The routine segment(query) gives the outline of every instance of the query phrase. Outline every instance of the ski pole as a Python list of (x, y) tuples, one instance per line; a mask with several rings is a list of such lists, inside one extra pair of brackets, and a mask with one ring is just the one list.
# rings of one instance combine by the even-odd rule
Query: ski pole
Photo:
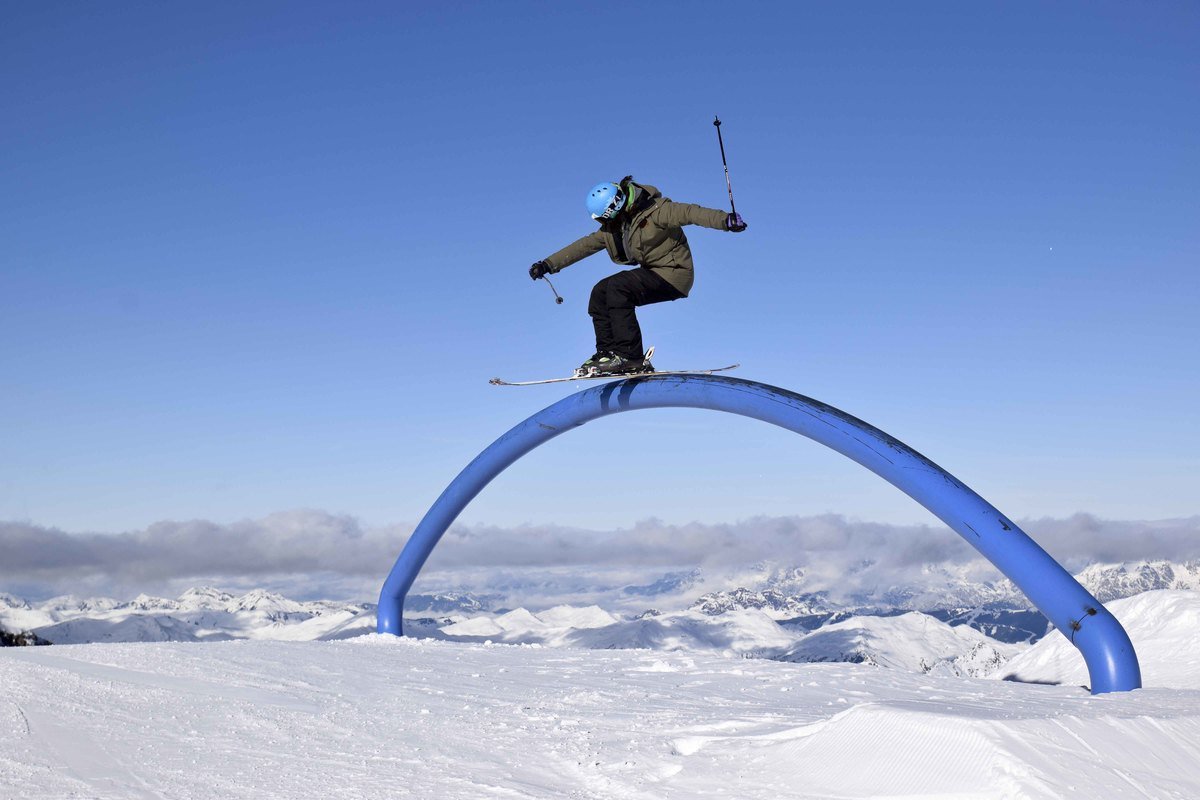
[(731, 212), (736, 215), (729, 174), (720, 126), (722, 122), (715, 116), (713, 125), (717, 128), (718, 136), (729, 196), (731, 207)]
[(552, 284), (549, 280), (547, 276), (543, 275), (542, 278), (549, 285), (553, 292), (556, 299), (556, 304), (561, 304), (564, 302), (562, 297), (558, 295)]

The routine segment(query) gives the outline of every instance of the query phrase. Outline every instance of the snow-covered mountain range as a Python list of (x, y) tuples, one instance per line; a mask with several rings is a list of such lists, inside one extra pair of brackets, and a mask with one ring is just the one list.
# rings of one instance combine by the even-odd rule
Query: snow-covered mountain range
[[(534, 611), (498, 607), (504, 596), (451, 592), (410, 596), (406, 605), (406, 632), (415, 637), (468, 642), (495, 642), (612, 649), (707, 650), (738, 656), (790, 661), (863, 663), (926, 673), (980, 676), (994, 672), (1044, 637), (1049, 624), (1006, 582), (937, 593), (938, 602), (914, 611), (910, 606), (930, 594), (922, 587), (896, 587), (859, 599), (861, 606), (838, 606), (824, 592), (805, 592), (805, 571), (758, 565), (756, 585), (704, 593), (687, 608), (665, 612), (652, 609), (633, 614), (589, 606), (562, 606)], [(187, 642), (250, 639), (299, 641), (341, 639), (372, 633), (376, 627), (373, 604), (294, 600), (259, 589), (240, 595), (205, 587), (190, 589), (173, 600), (143, 595), (126, 602), (105, 598), (58, 597), (37, 604), (0, 593), (0, 630), (8, 631), (7, 644), (174, 641)], [(1139, 562), (1089, 566), (1076, 577), (1104, 602), (1156, 590), (1186, 591), (1200, 588), (1200, 563)], [(664, 596), (701, 581), (697, 571), (667, 575), (659, 583)], [(940, 587), (962, 582), (961, 577), (939, 572), (932, 581)], [(655, 583), (637, 587), (636, 595), (647, 601), (656, 600)]]
[(174, 600), (141, 595), (126, 603), (108, 598), (79, 598), (66, 595), (35, 604), (0, 593), (0, 628), (13, 632), (29, 632), (54, 644), (74, 644), (109, 641), (213, 641), (248, 638), (294, 640), (323, 640), (343, 638), (375, 630), (374, 606), (320, 600), (299, 602), (260, 589), (238, 596), (209, 587), (190, 589)]
[(1173, 563), (1165, 561), (1141, 561), (1116, 564), (1093, 564), (1086, 568), (1075, 577), (1103, 603), (1155, 590), (1200, 590), (1200, 561)]

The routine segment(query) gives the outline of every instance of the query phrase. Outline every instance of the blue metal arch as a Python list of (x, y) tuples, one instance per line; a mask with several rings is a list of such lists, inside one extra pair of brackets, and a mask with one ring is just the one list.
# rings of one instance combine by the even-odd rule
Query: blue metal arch
[(434, 547), (461, 511), (492, 479), (526, 453), (559, 434), (605, 415), (647, 408), (676, 407), (708, 408), (763, 420), (820, 442), (875, 472), (926, 507), (994, 563), (1081, 652), (1088, 667), (1093, 693), (1128, 690), (1141, 687), (1140, 668), (1131, 642), (1119, 622), (1063, 568), (1014, 523), (939, 466), (891, 436), (835, 408), (787, 390), (733, 377), (690, 376), (644, 376), (603, 384), (566, 397), (518, 424), (477, 456), (442, 493), (410, 537), (381, 590), (378, 612), (378, 632), (402, 635), (403, 600)]

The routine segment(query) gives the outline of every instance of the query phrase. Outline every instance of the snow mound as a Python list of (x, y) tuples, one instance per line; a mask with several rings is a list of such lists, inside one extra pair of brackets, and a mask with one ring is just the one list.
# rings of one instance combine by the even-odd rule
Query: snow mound
[[(946, 705), (885, 701), (881, 703), (863, 703), (814, 724), (753, 736), (709, 737), (676, 743), (676, 752), (711, 754), (718, 742), (727, 750), (742, 750), (749, 763), (778, 765), (772, 771), (792, 777), (808, 797), (870, 798), (938, 798), (1184, 797), (1196, 778), (1193, 769), (1177, 769), (1175, 759), (1193, 759), (1196, 748), (1191, 737), (1200, 735), (1200, 722), (1197, 718), (1157, 720), (1100, 715), (1008, 713), (986, 702), (969, 712)], [(1065, 767), (1078, 759), (1081, 745), (1086, 746), (1090, 761), (1086, 771)], [(1152, 784), (1172, 791), (1160, 794), (1151, 788)], [(1106, 728), (1120, 733), (1099, 735)]]

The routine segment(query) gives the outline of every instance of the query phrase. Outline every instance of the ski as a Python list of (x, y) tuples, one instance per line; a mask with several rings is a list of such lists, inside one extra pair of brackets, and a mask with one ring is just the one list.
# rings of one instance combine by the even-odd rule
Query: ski
[(665, 376), (696, 375), (706, 375), (733, 370), (741, 364), (733, 364), (727, 366), (709, 369), (685, 370), (656, 370), (643, 372), (619, 374), (607, 374), (563, 377), (529, 381), (507, 381), (497, 377), (489, 380), (489, 384), (501, 386), (523, 386), (547, 384), (563, 382), (595, 380), (618, 380)]

